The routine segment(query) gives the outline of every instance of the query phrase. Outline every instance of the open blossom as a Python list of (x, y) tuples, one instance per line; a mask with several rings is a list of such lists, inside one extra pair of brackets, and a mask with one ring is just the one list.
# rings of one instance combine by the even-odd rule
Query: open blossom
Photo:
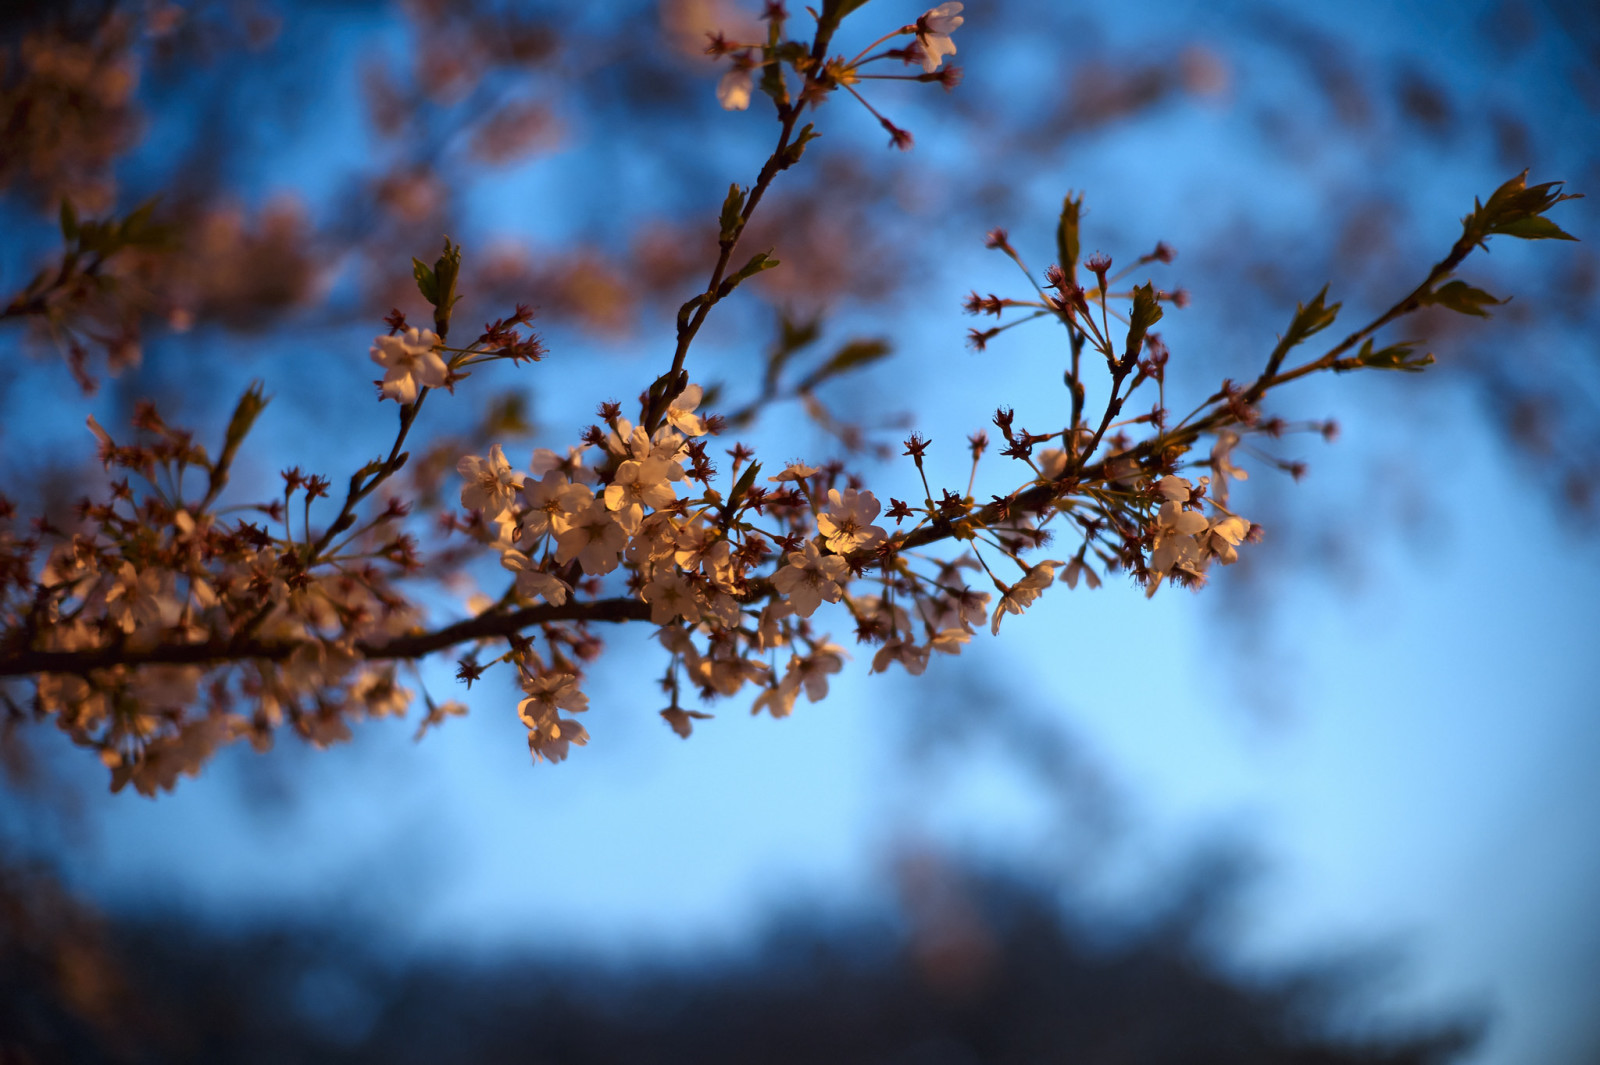
[(492, 521), (496, 521), (509, 510), (524, 479), (524, 475), (511, 469), (499, 444), (491, 446), (487, 459), (472, 455), (463, 457), (456, 468), (465, 481), (461, 490), (461, 505), (467, 509), (480, 511)]
[(702, 419), (694, 413), (703, 397), (703, 390), (699, 384), (689, 384), (670, 404), (665, 416), (668, 423), (687, 436), (696, 437), (705, 435), (706, 430)]
[(823, 601), (836, 604), (844, 593), (840, 583), (847, 579), (848, 566), (844, 559), (836, 555), (822, 556), (814, 541), (806, 540), (801, 550), (787, 554), (786, 565), (773, 574), (772, 583), (779, 593), (787, 598), (797, 615), (808, 619)]
[(521, 518), (517, 541), (521, 547), (530, 548), (541, 538), (557, 528), (564, 517), (588, 505), (594, 498), (593, 492), (586, 485), (570, 483), (564, 473), (552, 469), (538, 481), (525, 480), (520, 489), (524, 511)]
[(645, 507), (654, 510), (670, 506), (676, 499), (669, 472), (674, 466), (659, 458), (648, 458), (643, 461), (627, 460), (619, 465), (611, 483), (605, 490), (604, 497), (607, 508), (613, 511), (635, 510), (635, 523)]
[(753, 90), (753, 79), (748, 67), (737, 64), (722, 76), (718, 84), (716, 95), (719, 102), (725, 110), (744, 110), (748, 108)]
[(577, 687), (577, 677), (568, 673), (547, 673), (523, 679), (525, 697), (518, 705), (518, 716), (529, 729), (528, 743), (534, 762), (544, 759), (553, 762), (564, 761), (572, 744), (585, 745), (589, 738), (586, 729), (576, 721), (559, 716), (559, 711), (580, 712), (588, 709), (588, 699)]
[(896, 636), (889, 639), (875, 654), (870, 671), (874, 673), (886, 672), (890, 664), (898, 660), (910, 675), (919, 676), (924, 672), (929, 659), (930, 647), (918, 647), (914, 641)]
[(1212, 464), (1216, 474), (1211, 490), (1211, 497), (1219, 505), (1226, 507), (1231, 480), (1248, 480), (1248, 472), (1232, 464), (1231, 453), (1241, 440), (1239, 434), (1231, 430), (1225, 429), (1218, 432), (1216, 442), (1211, 451)]
[(562, 523), (566, 528), (557, 530), (557, 562), (563, 566), (577, 558), (587, 575), (604, 575), (614, 570), (628, 541), (627, 533), (600, 501), (596, 500), (581, 510), (567, 517)]
[(1040, 472), (1040, 477), (1044, 480), (1057, 480), (1065, 473), (1067, 466), (1067, 453), (1061, 449), (1051, 448), (1042, 450), (1037, 457), (1037, 462)]
[(871, 524), (880, 511), (880, 504), (870, 491), (829, 489), (828, 504), (817, 518), (817, 526), (830, 549), (840, 554), (847, 554), (857, 550), (875, 548), (887, 538), (886, 530)]
[[(1156, 518), (1154, 539), (1148, 568), (1153, 578), (1147, 589), (1147, 597), (1154, 594), (1162, 579), (1175, 568), (1197, 574), (1203, 561), (1201, 547), (1194, 537), (1210, 528), (1207, 519), (1200, 512), (1183, 510), (1178, 502), (1170, 500), (1162, 504)], [(1168, 477), (1164, 481), (1177, 479)]]
[(588, 743), (589, 736), (585, 727), (572, 719), (556, 718), (549, 725), (538, 728), (529, 728), (528, 743), (533, 762), (537, 764), (541, 759), (554, 763), (565, 761), (572, 745), (584, 746)]
[(577, 688), (577, 678), (571, 673), (546, 673), (524, 678), (523, 685), (525, 696), (518, 704), (518, 717), (530, 728), (542, 728), (556, 720), (559, 710), (582, 712), (588, 709), (588, 697)]
[(538, 597), (555, 606), (564, 605), (571, 590), (569, 586), (559, 578), (538, 568), (529, 557), (519, 551), (509, 550), (501, 554), (501, 566), (515, 574), (515, 588), (517, 597), (524, 601), (531, 601)]
[(659, 625), (666, 625), (679, 618), (691, 625), (698, 623), (701, 615), (699, 602), (693, 590), (681, 574), (670, 571), (659, 572), (641, 591), (642, 598), (651, 605), (651, 623)]
[(991, 625), (991, 633), (997, 635), (1003, 618), (1007, 613), (1021, 615), (1053, 580), (1055, 568), (1064, 563), (1054, 560), (1047, 560), (1030, 567), (1024, 577), (1013, 586), (1002, 588), (1002, 597), (994, 609)]
[(1250, 522), (1235, 515), (1215, 519), (1211, 524), (1208, 535), (1205, 539), (1207, 549), (1211, 557), (1215, 557), (1224, 565), (1230, 565), (1236, 561), (1238, 557), (1236, 548), (1249, 533), (1251, 526)]
[(441, 339), (432, 331), (413, 327), (398, 335), (376, 337), (370, 351), (371, 360), (386, 369), (381, 392), (403, 404), (416, 401), (420, 386), (439, 387), (445, 383), (448, 368), (437, 350)]
[(593, 483), (595, 479), (594, 472), (583, 463), (583, 454), (587, 449), (587, 445), (569, 447), (564, 457), (547, 448), (538, 448), (533, 451), (529, 468), (534, 475), (541, 477), (553, 471), (562, 473), (570, 481), (584, 483)]
[(929, 10), (917, 20), (916, 27), (917, 39), (909, 50), (908, 61), (920, 62), (925, 73), (932, 73), (939, 68), (945, 56), (956, 54), (957, 49), (950, 35), (963, 24), (964, 18), (960, 14), (964, 7), (963, 3), (951, 1)]
[(792, 462), (779, 474), (768, 477), (769, 482), (778, 483), (791, 480), (803, 485), (806, 480), (819, 472), (818, 468), (799, 462)]

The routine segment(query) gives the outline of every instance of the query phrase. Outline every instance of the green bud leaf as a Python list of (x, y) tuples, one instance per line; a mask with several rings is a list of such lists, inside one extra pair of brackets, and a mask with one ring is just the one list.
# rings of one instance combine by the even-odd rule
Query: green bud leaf
[(728, 498), (724, 509), (727, 514), (731, 515), (754, 483), (762, 464), (754, 461), (743, 473), (733, 488)]
[(1527, 170), (1498, 187), (1485, 204), (1474, 200), (1474, 210), (1463, 219), (1463, 240), (1484, 247), (1490, 235), (1501, 234), (1527, 239), (1554, 239), (1577, 240), (1541, 216), (1557, 203), (1581, 196), (1561, 193), (1562, 182), (1550, 182), (1530, 187), (1526, 185)]
[(756, 274), (780, 265), (779, 261), (770, 258), (770, 251), (757, 253), (734, 274), (722, 282), (717, 291), (717, 299), (725, 298), (740, 284)]
[(828, 377), (863, 367), (887, 357), (892, 351), (892, 346), (885, 340), (876, 338), (852, 340), (840, 348), (808, 380), (806, 388)]
[(229, 453), (235, 450), (252, 428), (255, 421), (270, 400), (264, 396), (263, 383), (259, 380), (252, 383), (241, 396), (232, 415), (226, 432), (224, 444), (224, 453)]
[(821, 334), (821, 318), (797, 322), (785, 316), (780, 316), (778, 341), (769, 353), (765, 373), (766, 388), (770, 391), (774, 390), (778, 379), (783, 369), (795, 353), (815, 342)]
[(1152, 284), (1148, 282), (1144, 285), (1135, 287), (1123, 362), (1124, 372), (1136, 363), (1149, 328), (1162, 318), (1164, 312), (1157, 299)]
[(720, 219), (720, 239), (723, 244), (731, 243), (739, 232), (745, 197), (745, 191), (736, 183), (730, 185), (729, 191), (722, 207)]
[(438, 299), (438, 284), (434, 271), (420, 260), (413, 257), (413, 274), (423, 299), (431, 305), (436, 306)]
[(821, 135), (814, 131), (812, 123), (807, 123), (799, 132), (794, 141), (785, 147), (779, 157), (779, 169), (786, 169), (799, 162), (808, 143)]
[(1465, 314), (1487, 318), (1491, 315), (1484, 307), (1508, 302), (1496, 298), (1485, 291), (1458, 280), (1449, 282), (1433, 292), (1424, 295), (1419, 301), (1424, 305), (1438, 305)]
[(460, 298), (455, 291), (460, 269), (461, 249), (459, 245), (454, 245), (446, 235), (442, 253), (436, 261), (432, 272), (434, 279), (435, 330), (441, 337), (447, 334), (452, 310)]
[(60, 208), (60, 226), (63, 237), (68, 243), (77, 239), (79, 232), (79, 223), (77, 213), (70, 200), (63, 198)]
[(1328, 288), (1326, 284), (1310, 304), (1297, 304), (1297, 309), (1288, 331), (1283, 338), (1284, 342), (1291, 347), (1300, 343), (1309, 337), (1333, 324), (1343, 303), (1336, 303), (1330, 306), (1324, 304)]
[(1375, 369), (1394, 370), (1405, 372), (1420, 372), (1436, 361), (1430, 352), (1414, 357), (1415, 343), (1405, 342), (1375, 350), (1373, 340), (1369, 337), (1363, 344), (1356, 357), (1357, 362), (1362, 366)]
[(1543, 239), (1557, 239), (1574, 241), (1578, 239), (1562, 230), (1554, 223), (1543, 217), (1533, 216), (1505, 223), (1495, 228), (1493, 232), (1530, 240)]
[(1076, 268), (1080, 253), (1080, 242), (1079, 231), (1083, 198), (1081, 194), (1075, 199), (1070, 193), (1064, 199), (1056, 233), (1057, 253), (1058, 262), (1069, 280), (1076, 282)]

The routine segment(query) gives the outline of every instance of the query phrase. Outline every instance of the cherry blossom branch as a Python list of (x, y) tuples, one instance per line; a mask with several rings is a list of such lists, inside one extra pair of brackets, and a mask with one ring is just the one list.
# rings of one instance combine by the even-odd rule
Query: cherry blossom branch
[[(0, 677), (18, 677), (39, 674), (67, 674), (83, 676), (98, 670), (151, 665), (213, 665), (254, 661), (283, 661), (302, 648), (331, 642), (313, 639), (285, 640), (236, 639), (162, 645), (137, 651), (120, 644), (75, 651), (23, 651), (0, 656)], [(365, 658), (375, 660), (413, 660), (472, 641), (510, 637), (538, 624), (563, 621), (620, 623), (649, 620), (650, 605), (633, 597), (569, 603), (558, 606), (542, 604), (507, 612), (491, 611), (430, 631), (375, 641), (356, 641), (352, 647)]]

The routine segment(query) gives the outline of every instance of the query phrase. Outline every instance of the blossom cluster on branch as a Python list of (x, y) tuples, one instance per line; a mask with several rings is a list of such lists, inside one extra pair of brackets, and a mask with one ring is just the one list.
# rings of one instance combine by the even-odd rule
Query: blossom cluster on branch
[[(864, 0), (824, 2), (809, 41), (791, 39), (784, 5), (768, 3), (764, 43), (713, 37), (707, 52), (729, 63), (715, 91), (724, 108), (746, 109), (758, 93), (771, 101), (779, 128), (776, 146), (750, 187), (731, 186), (716, 224), (718, 255), (704, 287), (680, 307), (672, 362), (642, 388), (635, 408), (607, 399), (580, 438), (514, 466), (499, 443), (459, 460), (461, 508), (430, 533), (397, 485), (429, 395), (465, 388), (473, 368), (489, 362), (536, 363), (547, 354), (525, 306), (490, 324), (468, 345), (449, 342), (464, 257), (451, 241), (432, 265), (413, 260), (413, 275), (433, 321), (414, 327), (396, 310), (370, 347), (377, 401), (396, 404), (399, 426), (387, 452), (349, 475), (341, 498), (326, 475), (285, 469), (281, 497), (241, 504), (227, 491), (234, 462), (267, 401), (260, 385), (243, 394), (215, 454), (146, 404), (136, 413), (131, 444), (89, 419), (112, 483), (105, 498), (82, 501), (71, 529), (22, 519), (0, 499), (0, 678), (12, 715), (51, 720), (110, 767), (113, 785), (152, 794), (199, 770), (217, 747), (242, 738), (264, 748), (285, 725), (319, 746), (349, 737), (352, 721), (406, 714), (421, 658), (448, 652), (467, 688), (495, 666), (515, 675), (532, 759), (559, 761), (587, 740), (585, 679), (602, 660), (601, 622), (652, 625), (662, 649), (663, 719), (684, 737), (709, 703), (747, 693), (752, 710), (781, 717), (826, 695), (850, 637), (868, 649), (872, 671), (923, 672), (934, 654), (957, 655), (985, 626), (993, 635), (1056, 584), (1095, 587), (1120, 572), (1152, 594), (1165, 584), (1196, 588), (1261, 534), (1229, 497), (1243, 453), (1296, 472), (1269, 449), (1287, 431), (1334, 432), (1333, 423), (1289, 423), (1262, 410), (1268, 392), (1310, 374), (1368, 369), (1421, 370), (1432, 360), (1408, 343), (1376, 345), (1382, 327), (1429, 304), (1477, 315), (1497, 300), (1451, 275), (1491, 235), (1570, 239), (1543, 214), (1566, 197), (1558, 184), (1511, 179), (1465, 217), (1462, 237), (1407, 296), (1318, 355), (1291, 363), (1293, 352), (1336, 320), (1325, 291), (1297, 309), (1258, 376), (1170, 409), (1166, 381), (1172, 353), (1154, 326), (1187, 295), (1130, 280), (1133, 272), (1174, 258), (1164, 243), (1116, 272), (1108, 255), (1081, 256), (1082, 196), (1066, 196), (1055, 229), (1055, 263), (1035, 273), (1003, 230), (989, 233), (987, 246), (1015, 262), (1027, 286), (1020, 295), (971, 294), (965, 310), (996, 323), (969, 333), (980, 350), (1015, 326), (1038, 320), (1061, 329), (1062, 415), (1059, 424), (1029, 430), (1005, 407), (958, 445), (972, 460), (965, 485), (934, 485), (925, 459), (934, 442), (914, 432), (903, 443), (921, 491), (908, 501), (871, 491), (865, 471), (819, 456), (773, 461), (726, 437), (772, 399), (860, 369), (888, 353), (882, 346), (853, 345), (788, 387), (790, 345), (771, 359), (756, 407), (717, 414), (686, 363), (703, 322), (748, 279), (779, 265), (768, 252), (738, 253), (745, 230), (767, 191), (818, 134), (802, 117), (841, 90), (861, 103), (903, 149), (912, 139), (862, 95), (866, 79), (887, 77), (952, 85), (961, 3), (943, 3), (847, 59), (828, 56), (833, 35)], [(499, 596), (480, 596), (469, 619), (436, 625), (420, 592), (484, 556), (497, 557), (505, 575)], [(420, 735), (465, 707), (424, 693)], [(63, 215), (68, 242), (104, 231)]]

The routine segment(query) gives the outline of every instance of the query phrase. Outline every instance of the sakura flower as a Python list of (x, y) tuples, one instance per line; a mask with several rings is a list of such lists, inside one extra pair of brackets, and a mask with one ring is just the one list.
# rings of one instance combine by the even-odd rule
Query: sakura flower
[(665, 626), (680, 617), (691, 626), (699, 622), (701, 613), (695, 592), (681, 574), (668, 571), (658, 574), (641, 592), (641, 597), (651, 605), (651, 623)]
[(1204, 516), (1197, 511), (1184, 511), (1178, 503), (1170, 500), (1162, 504), (1156, 519), (1153, 547), (1148, 568), (1153, 578), (1147, 589), (1147, 597), (1153, 595), (1164, 577), (1175, 568), (1191, 573), (1198, 573), (1203, 557), (1195, 535), (1206, 531), (1210, 526)]
[(1216, 441), (1211, 452), (1212, 465), (1217, 475), (1212, 486), (1211, 498), (1218, 504), (1226, 507), (1231, 480), (1248, 480), (1248, 472), (1233, 465), (1230, 454), (1240, 441), (1239, 433), (1226, 429), (1218, 432)]
[(753, 81), (750, 69), (737, 65), (725, 73), (720, 80), (716, 92), (717, 99), (725, 110), (740, 111), (748, 109), (753, 89)]
[(817, 518), (817, 525), (829, 548), (840, 554), (846, 554), (859, 550), (874, 548), (886, 539), (887, 533), (883, 528), (870, 524), (880, 511), (881, 506), (870, 491), (829, 489), (828, 504)]
[(1072, 560), (1063, 572), (1059, 580), (1067, 584), (1070, 589), (1075, 589), (1080, 578), (1084, 579), (1088, 589), (1093, 590), (1101, 587), (1101, 580), (1094, 570), (1085, 564), (1081, 557)]
[(559, 472), (572, 482), (593, 483), (595, 479), (594, 471), (583, 464), (582, 457), (587, 446), (574, 446), (569, 448), (566, 456), (562, 457), (550, 449), (544, 448), (535, 449), (530, 460), (530, 469), (535, 476), (542, 476), (554, 471)]
[(680, 738), (688, 739), (692, 733), (694, 720), (712, 719), (713, 715), (699, 711), (685, 710), (678, 707), (669, 707), (660, 711), (660, 715)]
[(965, 20), (959, 13), (963, 10), (963, 3), (951, 1), (929, 10), (916, 21), (917, 40), (909, 51), (908, 60), (920, 62), (925, 73), (932, 73), (939, 68), (945, 56), (955, 54), (957, 49), (950, 36)]
[(1013, 586), (1001, 586), (1002, 596), (993, 613), (991, 624), (991, 633), (997, 635), (1003, 618), (1007, 613), (1021, 615), (1054, 579), (1054, 569), (1064, 563), (1054, 560), (1047, 560), (1030, 567), (1022, 579)]
[(1237, 547), (1249, 533), (1252, 523), (1235, 515), (1230, 515), (1219, 520), (1213, 520), (1206, 541), (1206, 547), (1212, 557), (1216, 558), (1224, 565), (1230, 565), (1237, 561)]
[(753, 701), (751, 711), (753, 716), (766, 709), (773, 718), (785, 718), (791, 714), (799, 692), (798, 683), (790, 683), (787, 676), (784, 681), (767, 688)]
[(588, 710), (588, 697), (577, 688), (577, 678), (571, 673), (546, 673), (522, 679), (525, 696), (518, 704), (518, 716), (529, 729), (545, 730), (557, 722), (559, 710), (582, 712)]
[(529, 557), (519, 551), (512, 550), (501, 553), (501, 566), (516, 574), (515, 593), (520, 600), (530, 602), (538, 597), (555, 606), (564, 605), (572, 589), (559, 578), (538, 568)]
[(924, 672), (929, 658), (929, 647), (919, 647), (912, 641), (893, 637), (880, 648), (874, 657), (870, 672), (877, 673), (886, 672), (892, 662), (899, 661), (909, 674), (917, 676)]
[(413, 327), (398, 335), (376, 337), (370, 351), (371, 360), (385, 368), (382, 390), (383, 395), (407, 404), (416, 401), (420, 386), (437, 387), (444, 385), (447, 375), (447, 366), (437, 350), (441, 339), (432, 331)]
[(843, 595), (841, 584), (847, 578), (848, 566), (844, 559), (836, 555), (822, 556), (814, 541), (806, 540), (801, 551), (788, 553), (786, 564), (771, 577), (774, 588), (787, 599), (799, 617), (809, 618), (823, 600), (835, 604)]
[(1051, 448), (1042, 450), (1039, 454), (1037, 464), (1040, 471), (1040, 478), (1044, 480), (1055, 480), (1060, 478), (1065, 472), (1067, 465), (1067, 456), (1065, 451), (1061, 449)]
[(516, 491), (524, 482), (524, 475), (512, 470), (503, 453), (501, 445), (492, 445), (487, 459), (472, 455), (463, 457), (456, 468), (465, 481), (461, 491), (461, 505), (467, 509), (480, 511), (492, 521), (498, 521), (512, 505)]
[(802, 657), (797, 655), (791, 657), (784, 683), (793, 683), (803, 689), (808, 700), (813, 703), (818, 702), (828, 694), (828, 675), (839, 673), (843, 666), (844, 652), (842, 648), (829, 642), (825, 638), (820, 644), (815, 646), (811, 654)]
[(817, 473), (818, 469), (799, 462), (793, 462), (778, 474), (768, 478), (769, 482), (795, 481), (801, 483)]
[(614, 511), (620, 511), (630, 507), (656, 510), (671, 505), (676, 498), (669, 479), (669, 464), (661, 459), (649, 458), (644, 461), (626, 460), (618, 466), (611, 485), (606, 488), (604, 496), (607, 509)]
[(1169, 475), (1162, 478), (1156, 485), (1156, 490), (1163, 500), (1174, 503), (1185, 503), (1189, 501), (1191, 496), (1192, 484), (1187, 479)]
[(693, 413), (703, 398), (703, 390), (699, 384), (690, 384), (672, 401), (665, 415), (668, 423), (686, 435), (693, 437), (705, 435), (706, 430), (700, 417)]
[(594, 498), (593, 492), (585, 485), (569, 483), (565, 474), (552, 469), (540, 481), (524, 480), (520, 492), (525, 510), (520, 521), (518, 542), (521, 546), (530, 547), (552, 530), (559, 531), (559, 524), (564, 517), (587, 506)]
[(529, 730), (528, 741), (530, 754), (535, 765), (542, 760), (554, 763), (564, 761), (568, 756), (572, 745), (585, 746), (590, 738), (584, 725), (570, 719), (558, 718), (546, 727)]
[(617, 567), (621, 554), (627, 543), (627, 533), (600, 501), (596, 500), (581, 510), (567, 517), (562, 523), (566, 528), (557, 532), (557, 563), (564, 565), (577, 558), (587, 575), (601, 575), (609, 573)]

